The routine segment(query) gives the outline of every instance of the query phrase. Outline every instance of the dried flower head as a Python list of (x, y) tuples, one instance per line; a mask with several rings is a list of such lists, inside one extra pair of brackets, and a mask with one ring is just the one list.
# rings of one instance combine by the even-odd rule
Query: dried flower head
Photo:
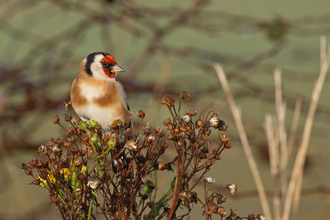
[(225, 134), (219, 134), (219, 139), (223, 142), (227, 142), (231, 139)]
[(217, 211), (217, 215), (218, 214), (223, 217), (228, 215), (228, 213), (223, 207), (219, 207)]
[(190, 110), (186, 110), (186, 114), (190, 116), (191, 117), (196, 116), (196, 111), (191, 109)]
[(139, 110), (137, 113), (137, 116), (140, 118), (144, 118), (145, 116), (145, 112), (143, 110)]
[(220, 122), (218, 126), (219, 131), (225, 131), (229, 128), (228, 127), (223, 120), (220, 120)]
[(59, 116), (57, 115), (55, 116), (54, 117), (53, 115), (52, 120), (54, 124), (58, 124), (60, 120)]
[(65, 114), (65, 121), (69, 122), (70, 120), (71, 122), (72, 116), (70, 114)]
[(171, 121), (169, 117), (168, 119), (164, 120), (163, 123), (166, 127), (171, 123)]
[(259, 220), (266, 220), (266, 217), (261, 214), (258, 214), (256, 218)]
[(96, 180), (94, 181), (90, 180), (89, 182), (88, 180), (87, 187), (93, 188), (91, 189), (96, 189), (98, 186), (98, 181)]
[(124, 147), (130, 150), (134, 151), (138, 150), (138, 144), (137, 146), (138, 140), (138, 138), (135, 142), (134, 140), (127, 141)]
[(182, 92), (181, 90), (180, 97), (183, 101), (184, 102), (189, 102), (189, 101), (191, 97), (190, 93), (186, 90), (183, 90)]
[(110, 126), (111, 129), (116, 130), (123, 130), (124, 128), (124, 122), (122, 120), (118, 119), (118, 120), (113, 121), (111, 125)]
[(156, 127), (154, 130), (157, 135), (162, 135), (163, 133), (163, 128), (161, 127)]
[(186, 114), (182, 116), (181, 115), (182, 120), (187, 123), (188, 122), (190, 122), (190, 116)]
[(199, 120), (196, 120), (195, 124), (196, 128), (201, 128), (203, 125), (203, 121), (201, 119), (197, 119)]
[(72, 136), (70, 135), (74, 134), (74, 130), (76, 130), (72, 127), (70, 127), (66, 132), (67, 135)]
[(150, 134), (147, 138), (147, 143), (151, 144), (155, 139), (155, 136), (154, 136)]
[(167, 105), (168, 108), (170, 109), (174, 106), (175, 102), (175, 101), (174, 97), (167, 94), (162, 98), (162, 102), (161, 100), (160, 104)]
[(226, 149), (230, 149), (232, 147), (232, 143), (230, 142), (224, 142), (224, 146)]
[(209, 121), (211, 126), (215, 128), (217, 128), (219, 124), (220, 121), (217, 115), (213, 115), (210, 119)]
[(147, 135), (149, 135), (151, 132), (151, 125), (147, 122), (145, 126), (143, 127), (142, 128), (142, 134)]
[(227, 190), (230, 191), (230, 192), (233, 196), (236, 192), (237, 190), (237, 185), (235, 184), (228, 184), (226, 187)]
[(38, 148), (37, 152), (43, 154), (47, 154), (48, 152), (47, 146), (43, 144)]
[(207, 183), (214, 183), (215, 181), (216, 180), (212, 177), (208, 177), (204, 179)]

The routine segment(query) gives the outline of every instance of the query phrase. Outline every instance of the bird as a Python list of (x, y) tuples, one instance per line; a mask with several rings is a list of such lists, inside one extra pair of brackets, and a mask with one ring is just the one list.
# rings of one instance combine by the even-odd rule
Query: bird
[(72, 83), (70, 96), (73, 109), (80, 118), (85, 121), (88, 120), (95, 120), (101, 125), (104, 130), (109, 130), (112, 122), (119, 119), (123, 121), (125, 128), (129, 126), (132, 115), (126, 100), (126, 95), (123, 87), (121, 83), (117, 81), (117, 74), (126, 71), (118, 65), (114, 57), (110, 54), (106, 52), (93, 52), (83, 59), (80, 65), (79, 73)]

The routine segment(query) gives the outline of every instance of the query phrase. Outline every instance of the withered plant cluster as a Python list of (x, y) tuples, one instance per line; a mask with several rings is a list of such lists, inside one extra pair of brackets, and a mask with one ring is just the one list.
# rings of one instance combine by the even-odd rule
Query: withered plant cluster
[[(168, 107), (171, 117), (163, 121), (165, 128), (159, 127), (152, 128), (148, 123), (144, 124), (145, 113), (141, 110), (136, 114), (141, 120), (139, 128), (135, 130), (133, 124), (127, 127), (122, 121), (116, 120), (107, 128), (103, 128), (95, 121), (82, 121), (73, 113), (70, 103), (66, 103), (67, 110), (71, 110), (71, 114), (65, 115), (65, 121), (70, 125), (66, 129), (60, 122), (59, 116), (53, 116), (52, 121), (60, 126), (66, 131), (67, 137), (54, 139), (40, 146), (37, 151), (42, 155), (41, 159), (36, 159), (23, 163), (22, 167), (27, 175), (33, 176), (34, 180), (31, 184), (40, 186), (48, 190), (51, 203), (55, 203), (63, 219), (97, 219), (100, 215), (107, 219), (182, 219), (189, 216), (193, 204), (200, 204), (204, 211), (205, 219), (210, 219), (212, 215), (219, 215), (221, 219), (241, 219), (235, 211), (227, 212), (222, 205), (227, 200), (223, 195), (206, 189), (206, 185), (215, 181), (213, 177), (205, 177), (205, 175), (220, 157), (223, 151), (231, 148), (230, 138), (226, 136), (223, 132), (227, 130), (227, 125), (213, 112), (202, 114), (197, 119), (195, 110), (189, 110), (184, 114), (180, 115), (181, 101), (188, 102), (191, 97), (186, 90), (180, 93), (180, 101), (178, 110), (176, 110), (174, 97), (169, 95), (164, 96), (160, 103)], [(170, 172), (174, 179), (162, 195), (157, 195), (157, 172)], [(208, 137), (213, 132), (219, 132), (219, 142), (211, 145)], [(161, 162), (160, 158), (169, 148), (173, 156), (166, 162)], [(204, 183), (204, 195), (199, 195), (193, 190), (200, 182)], [(225, 188), (233, 194), (237, 191), (237, 186), (229, 183)], [(265, 219), (262, 215), (249, 214), (248, 219)], [(185, 211), (178, 214), (179, 207)]]

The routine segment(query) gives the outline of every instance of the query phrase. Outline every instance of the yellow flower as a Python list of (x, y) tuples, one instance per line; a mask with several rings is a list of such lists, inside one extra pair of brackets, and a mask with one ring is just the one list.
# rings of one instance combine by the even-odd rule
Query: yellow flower
[(84, 175), (86, 175), (87, 171), (87, 166), (83, 165), (81, 169), (81, 173)]
[(61, 173), (64, 177), (65, 182), (66, 181), (70, 180), (69, 179), (70, 170), (68, 168), (64, 168), (60, 170), (60, 175)]
[[(46, 179), (44, 179), (39, 176), (36, 177), (42, 182), (40, 182), (40, 186), (48, 188), (48, 184)], [(55, 177), (51, 174), (49, 174), (47, 175), (50, 182), (54, 184), (56, 181)]]

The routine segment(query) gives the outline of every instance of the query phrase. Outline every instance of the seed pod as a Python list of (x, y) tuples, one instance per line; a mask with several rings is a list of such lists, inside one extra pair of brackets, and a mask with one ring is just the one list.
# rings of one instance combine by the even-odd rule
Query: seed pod
[(59, 116), (57, 115), (55, 116), (54, 117), (53, 115), (52, 120), (54, 124), (58, 124), (60, 120)]
[(196, 124), (195, 122), (196, 128), (201, 128), (203, 124), (203, 121), (200, 119), (196, 120)]
[(145, 112), (143, 110), (139, 110), (137, 113), (137, 115), (138, 117), (143, 119), (145, 116)]
[(66, 132), (67, 135), (72, 136), (70, 135), (74, 134), (74, 128), (72, 127), (70, 127)]

